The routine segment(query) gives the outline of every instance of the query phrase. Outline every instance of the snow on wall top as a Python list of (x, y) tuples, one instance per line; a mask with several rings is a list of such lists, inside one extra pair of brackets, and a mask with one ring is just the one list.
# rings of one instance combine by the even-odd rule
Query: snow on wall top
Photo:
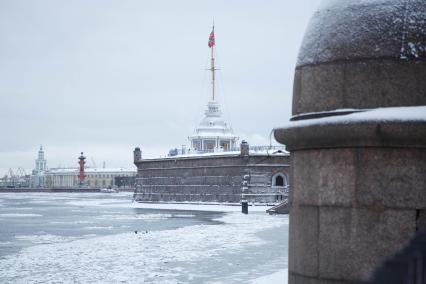
[[(106, 173), (117, 173), (115, 174), (124, 173), (136, 173), (136, 170), (132, 169), (120, 168), (86, 168), (83, 170), (87, 173), (101, 173), (99, 174)], [(74, 173), (76, 173), (80, 170), (77, 168), (52, 168), (47, 171), (48, 175), (49, 174)]]
[(426, 1), (422, 0), (326, 0), (320, 6), (311, 19), (310, 23), (304, 38), (299, 54), (297, 66), (327, 62), (336, 60), (386, 57), (399, 58), (403, 60), (416, 59), (426, 59)]
[[(348, 124), (368, 122), (417, 122), (426, 123), (426, 106), (412, 106), (410, 107), (395, 107), (379, 108), (368, 110), (364, 110), (344, 115), (339, 115), (310, 119), (300, 120), (288, 122), (283, 128), (295, 128), (319, 125), (334, 124)], [(337, 110), (334, 112), (338, 113), (343, 110)], [(333, 112), (327, 112), (330, 114)]]

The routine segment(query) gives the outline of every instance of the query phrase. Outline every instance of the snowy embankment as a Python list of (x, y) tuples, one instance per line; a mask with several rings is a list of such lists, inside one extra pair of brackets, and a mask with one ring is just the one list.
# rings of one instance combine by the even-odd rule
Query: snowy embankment
[[(224, 212), (241, 212), (241, 204), (211, 203), (196, 203), (192, 202), (184, 203), (143, 203), (133, 202), (125, 200), (111, 200), (107, 199), (103, 200), (95, 199), (88, 199), (86, 200), (71, 200), (66, 203), (69, 205), (78, 206), (101, 207), (105, 206), (121, 208), (126, 207), (146, 209), (173, 210), (196, 211)], [(249, 212), (264, 212), (274, 206), (265, 206), (249, 206)]]
[(251, 281), (250, 284), (270, 284), (275, 283), (279, 284), (279, 283), (283, 284), (287, 284), (288, 282), (288, 269), (286, 269), (273, 273), (272, 274), (260, 277)]
[[(201, 204), (187, 203), (189, 204), (181, 203), (138, 203), (136, 202), (132, 204), (132, 208), (155, 209), (160, 209), (181, 210), (200, 211), (223, 212), (241, 212), (241, 205), (236, 205), (214, 204), (205, 204), (199, 203)], [(273, 206), (249, 206), (249, 212), (267, 212), (265, 211)]]
[[(9, 255), (0, 260), (0, 283), (87, 283), (91, 282), (112, 283), (124, 282), (131, 283), (178, 283), (191, 282), (195, 283), (208, 275), (195, 275), (187, 272), (185, 266), (191, 263), (199, 263), (205, 260), (214, 258), (221, 259), (223, 255), (251, 249), (262, 245), (266, 242), (258, 236), (259, 232), (287, 225), (289, 219), (285, 216), (270, 216), (266, 214), (253, 214), (245, 215), (238, 213), (229, 213), (217, 220), (224, 223), (216, 225), (196, 225), (171, 230), (147, 232), (129, 233), (81, 239), (35, 246), (24, 249), (16, 255)], [(286, 276), (284, 272), (266, 271), (252, 275), (253, 283), (286, 283)], [(207, 278), (214, 281), (234, 282), (232, 278), (221, 279), (221, 275), (212, 275)], [(283, 262), (283, 269), (287, 268)], [(261, 274), (272, 274), (267, 276)]]

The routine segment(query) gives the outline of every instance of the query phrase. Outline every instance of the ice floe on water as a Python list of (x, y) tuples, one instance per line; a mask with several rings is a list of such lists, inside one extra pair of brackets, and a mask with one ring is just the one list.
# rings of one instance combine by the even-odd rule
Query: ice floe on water
[(96, 217), (97, 219), (104, 220), (134, 220), (134, 219), (147, 221), (154, 220), (167, 219), (172, 217), (172, 214), (112, 214), (108, 215), (103, 215)]
[[(208, 279), (213, 284), (216, 278), (223, 283), (251, 283), (247, 280), (258, 278), (269, 273), (256, 271), (249, 279), (243, 268), (244, 259), (237, 263), (229, 261), (235, 267), (236, 275), (223, 279), (224, 275), (216, 275), (212, 273), (206, 276), (205, 272), (197, 270), (198, 265), (206, 261), (222, 263), (226, 260), (225, 256), (243, 252), (252, 252), (269, 241), (260, 237), (259, 233), (288, 225), (288, 216), (271, 216), (264, 214), (253, 214), (245, 215), (238, 213), (229, 213), (215, 220), (220, 222), (216, 225), (193, 225), (170, 230), (137, 232), (70, 240), (23, 248), (19, 253), (6, 256), (0, 260), (0, 283), (117, 283), (121, 282), (132, 283), (202, 283), (201, 279)], [(36, 238), (58, 238), (58, 236), (32, 236)], [(31, 236), (20, 236), (20, 238), (31, 238)]]
[(112, 226), (85, 226), (87, 227), (83, 227), (83, 229), (92, 230), (111, 230), (115, 228)]
[(36, 234), (32, 235), (21, 235), (15, 236), (15, 238), (22, 241), (26, 241), (30, 242), (34, 244), (46, 244), (59, 243), (68, 242), (77, 238), (73, 237), (68, 237), (60, 236), (49, 234)]
[(193, 218), (196, 216), (192, 214), (173, 214), (172, 217), (179, 218)]
[(50, 224), (58, 225), (62, 225), (79, 224), (93, 224), (94, 222), (95, 221), (83, 220), (78, 220), (74, 221), (51, 221)]
[(26, 213), (1, 213), (0, 216), (0, 218), (18, 218), (35, 217), (40, 217), (44, 216), (40, 214)]

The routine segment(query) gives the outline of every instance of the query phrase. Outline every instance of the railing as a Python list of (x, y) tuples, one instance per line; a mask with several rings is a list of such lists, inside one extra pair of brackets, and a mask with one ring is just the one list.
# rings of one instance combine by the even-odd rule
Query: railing
[[(240, 151), (240, 147), (232, 147), (234, 148), (225, 149), (219, 148), (221, 149), (212, 149), (196, 150), (192, 150), (184, 148), (179, 148), (171, 149), (169, 152), (168, 156), (171, 157), (179, 155), (194, 154), (216, 153), (227, 152), (231, 152)], [(262, 145), (258, 146), (249, 146), (249, 151), (252, 152), (264, 152), (268, 151), (273, 152), (281, 151), (284, 152), (286, 151), (285, 146), (275, 146)]]
[(249, 147), (250, 151), (258, 152), (267, 151), (278, 151), (280, 150), (284, 152), (285, 150), (285, 146), (251, 146)]

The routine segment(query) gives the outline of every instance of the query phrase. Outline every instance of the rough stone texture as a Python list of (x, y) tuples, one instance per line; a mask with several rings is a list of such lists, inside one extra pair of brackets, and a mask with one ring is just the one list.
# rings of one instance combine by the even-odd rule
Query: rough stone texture
[(339, 281), (366, 281), (373, 271), (385, 258), (390, 256), (404, 246), (417, 229), (423, 228), (426, 223), (423, 210), (417, 213), (416, 208), (426, 208), (426, 151), (422, 149), (392, 148), (339, 148), (296, 151), (292, 153), (292, 178), (290, 226), (289, 271), (299, 275)]
[(304, 113), (350, 108), (363, 109), (382, 107), (426, 105), (426, 79), (426, 61), (402, 61), (398, 59), (383, 59), (379, 60), (366, 60), (354, 62), (349, 61), (337, 62), (326, 64), (299, 66), (296, 71), (293, 105), (293, 115)]
[[(426, 227), (426, 124), (424, 119), (405, 119), (397, 117), (381, 120), (371, 116), (364, 120), (339, 119), (345, 114), (329, 111), (349, 109), (361, 110), (392, 107), (426, 106), (426, 2), (422, 0), (330, 0), (324, 2), (311, 20), (300, 51), (294, 80), (293, 115), (297, 115), (289, 125), (275, 131), (274, 136), (291, 151), (291, 172), (289, 270), (289, 283), (317, 284), (322, 283), (365, 283), (376, 268), (388, 257), (400, 250), (418, 230)], [(316, 119), (325, 114), (329, 119)]]
[(358, 205), (367, 207), (371, 206), (376, 207), (411, 209), (419, 209), (426, 208), (426, 149), (406, 149), (384, 148), (381, 149), (369, 148), (357, 150), (357, 181), (356, 201)]
[(371, 108), (387, 106), (399, 106), (426, 105), (426, 79), (426, 21), (425, 4), (423, 0), (367, 0), (334, 0), (326, 2), (314, 15), (306, 32), (298, 60), (294, 84), (293, 114), (330, 110), (341, 108)]
[(290, 217), (290, 225), (292, 229), (289, 232), (289, 244), (290, 242), (289, 251), (289, 272), (295, 273), (306, 276), (314, 277), (318, 277), (318, 239), (319, 235), (318, 212), (318, 207), (314, 206), (300, 206), (293, 204), (291, 208)]
[(340, 148), (336, 149), (329, 149), (298, 151), (292, 154), (292, 168), (298, 169), (293, 172), (292, 202), (303, 205), (328, 206), (357, 206), (382, 208), (386, 207), (403, 209), (426, 208), (426, 151), (421, 149), (395, 148)]
[(292, 158), (293, 163), (292, 166), (295, 170), (292, 177), (294, 190), (290, 191), (293, 195), (293, 202), (303, 205), (327, 205), (350, 206), (355, 198), (356, 174), (356, 170), (355, 166), (356, 154), (353, 149), (340, 149), (338, 150), (311, 150), (295, 152)]
[(426, 17), (424, 0), (329, 0), (324, 2), (312, 18), (304, 38), (299, 54), (297, 66), (332, 62), (337, 61), (346, 61), (352, 59), (377, 58), (410, 58), (423, 57), (426, 53), (424, 48), (426, 39)]
[(352, 208), (321, 207), (319, 210), (319, 237), (318, 241), (319, 251), (319, 278), (359, 281), (368, 279), (377, 266), (381, 264), (382, 260), (393, 255), (398, 250), (402, 249), (409, 241), (415, 230), (415, 210), (403, 210)]
[(136, 180), (138, 185), (135, 194), (135, 200), (143, 202), (223, 202), (240, 203), (242, 196), (242, 184), (244, 175), (249, 174), (251, 178), (246, 187), (244, 198), (250, 202), (261, 203), (275, 203), (287, 198), (286, 190), (282, 187), (272, 187), (272, 177), (277, 173), (283, 173), (288, 178), (289, 156), (277, 155), (273, 156), (263, 155), (244, 156), (236, 155), (224, 155), (221, 156), (187, 157), (160, 159), (143, 159), (135, 162), (138, 168), (138, 174)]

